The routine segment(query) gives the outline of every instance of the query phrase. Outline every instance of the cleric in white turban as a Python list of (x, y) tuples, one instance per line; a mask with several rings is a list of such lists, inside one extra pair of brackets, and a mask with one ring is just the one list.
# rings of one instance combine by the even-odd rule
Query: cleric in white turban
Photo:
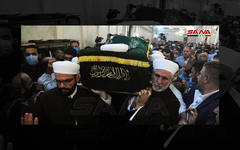
[(74, 75), (72, 74), (77, 74), (79, 73), (80, 65), (76, 63), (68, 61), (57, 61), (53, 63), (53, 69), (54, 73), (65, 74)]
[(173, 75), (179, 70), (179, 66), (174, 62), (169, 60), (163, 59), (154, 59), (153, 62), (153, 68), (154, 70), (159, 69), (164, 70), (169, 72)]
[[(36, 124), (49, 125), (71, 125), (69, 126), (78, 125), (91, 125), (95, 123), (96, 119), (94, 115), (88, 115), (90, 114), (97, 113), (94, 108), (96, 107), (100, 114), (103, 110), (101, 109), (106, 109), (107, 107), (111, 107), (111, 100), (112, 100), (111, 96), (104, 91), (97, 90), (84, 88), (77, 85), (80, 80), (79, 72), (80, 68), (79, 64), (73, 62), (67, 61), (58, 61), (53, 63), (53, 69), (56, 77), (57, 87), (47, 91), (37, 97), (36, 103), (33, 109), (34, 114), (26, 113), (24, 117), (22, 117), (22, 124), (26, 124), (30, 125), (32, 123)], [(100, 108), (99, 106), (105, 106)]]
[[(139, 123), (149, 125), (159, 125), (163, 124), (172, 125), (177, 125), (181, 119), (185, 119), (184, 112), (186, 110), (186, 106), (183, 101), (181, 92), (172, 84), (174, 75), (179, 69), (178, 65), (172, 61), (161, 58), (153, 59), (153, 68), (152, 83), (152, 87), (144, 89), (139, 92), (137, 96), (132, 97), (129, 101), (128, 110), (130, 111), (136, 109), (136, 112), (128, 119), (133, 122), (134, 125)], [(154, 115), (151, 114), (154, 110)]]

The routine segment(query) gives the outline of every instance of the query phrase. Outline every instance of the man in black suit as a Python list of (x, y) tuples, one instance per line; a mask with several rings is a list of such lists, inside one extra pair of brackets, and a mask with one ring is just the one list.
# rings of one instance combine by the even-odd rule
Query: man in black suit
[(209, 62), (205, 63), (203, 67), (198, 76), (198, 85), (197, 89), (196, 87), (190, 90), (186, 96), (184, 96), (184, 101), (186, 102), (187, 108), (188, 108), (186, 112), (188, 116), (188, 121), (187, 119), (188, 124), (192, 124), (205, 125), (205, 124), (209, 125), (214, 125), (216, 122), (216, 115), (213, 110), (219, 106), (219, 74), (220, 64), (217, 62), (211, 61), (213, 62)]

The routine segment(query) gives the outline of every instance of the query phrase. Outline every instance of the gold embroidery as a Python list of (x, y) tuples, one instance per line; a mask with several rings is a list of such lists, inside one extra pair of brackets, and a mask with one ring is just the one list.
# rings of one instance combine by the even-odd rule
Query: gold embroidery
[(151, 45), (151, 42), (149, 42), (147, 53), (147, 58), (149, 58), (150, 49)]
[(78, 60), (80, 63), (83, 62), (112, 62), (125, 65), (129, 65), (138, 67), (142, 67), (146, 68), (150, 67), (150, 65), (148, 61), (143, 61), (130, 59), (120, 58), (112, 56), (80, 56), (78, 59)]
[(129, 70), (124, 68), (118, 67), (109, 66), (105, 66), (93, 65), (91, 68), (90, 74), (91, 78), (107, 78), (120, 80), (121, 79), (126, 80), (130, 80), (130, 77)]

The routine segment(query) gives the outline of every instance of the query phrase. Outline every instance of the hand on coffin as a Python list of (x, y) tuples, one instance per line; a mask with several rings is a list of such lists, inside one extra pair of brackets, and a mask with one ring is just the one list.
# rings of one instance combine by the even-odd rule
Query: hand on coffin
[(106, 100), (107, 99), (109, 98), (109, 95), (104, 91), (99, 90), (91, 89), (92, 92), (98, 95), (102, 98)]
[(145, 105), (145, 104), (148, 100), (152, 93), (152, 90), (150, 89), (145, 89), (143, 90), (142, 90), (139, 92), (137, 97), (136, 98), (136, 107), (138, 108)]

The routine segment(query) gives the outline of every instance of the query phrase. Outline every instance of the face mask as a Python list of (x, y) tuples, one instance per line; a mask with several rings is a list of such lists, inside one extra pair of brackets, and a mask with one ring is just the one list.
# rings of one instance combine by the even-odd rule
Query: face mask
[(26, 59), (27, 63), (30, 65), (34, 65), (38, 63), (38, 56), (29, 55), (31, 56), (27, 56)]
[(79, 48), (75, 47), (73, 48), (78, 52), (79, 52)]

